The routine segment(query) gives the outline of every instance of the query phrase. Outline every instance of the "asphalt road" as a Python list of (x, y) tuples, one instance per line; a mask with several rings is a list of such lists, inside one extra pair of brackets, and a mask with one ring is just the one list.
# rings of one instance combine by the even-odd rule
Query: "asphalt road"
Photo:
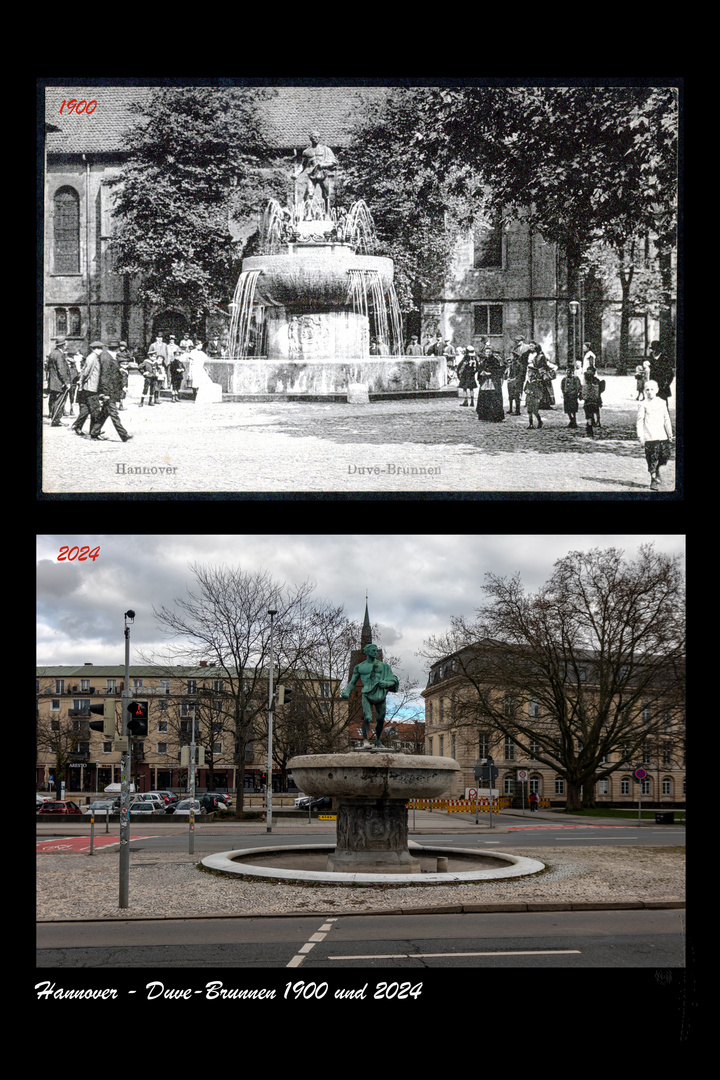
[[(472, 818), (462, 823), (455, 821), (453, 831), (427, 833), (410, 831), (410, 840), (419, 844), (488, 848), (496, 845), (503, 849), (515, 847), (544, 847), (557, 844), (569, 847), (591, 844), (654, 845), (686, 845), (686, 828), (679, 826), (656, 826), (650, 823), (639, 826), (635, 823), (601, 826), (536, 824), (518, 817), (504, 819), (500, 814), (498, 822), (492, 830), (486, 826), (475, 826)], [(332, 826), (326, 829), (316, 822), (313, 828), (303, 831), (294, 826), (291, 837), (280, 827), (271, 832), (256, 830), (234, 830), (231, 825), (214, 829), (212, 824), (196, 828), (193, 839), (194, 851), (200, 855), (223, 850), (293, 844), (331, 843), (335, 842), (335, 830)], [(133, 842), (133, 851), (184, 852), (189, 849), (189, 831), (161, 824), (153, 834), (152, 826), (144, 826)], [(64, 835), (62, 825), (53, 830), (53, 844), (61, 844)], [(107, 838), (103, 827), (96, 826), (95, 837), (99, 841)], [(110, 835), (117, 838), (119, 828), (112, 825)], [(67, 837), (74, 835), (68, 830)]]
[(604, 968), (676, 968), (685, 965), (685, 911), (673, 910), (398, 915), (191, 920), (138, 920), (116, 923), (44, 923), (37, 927), (37, 964), (39, 969), (65, 968), (224, 969), (306, 969), (401, 968)]

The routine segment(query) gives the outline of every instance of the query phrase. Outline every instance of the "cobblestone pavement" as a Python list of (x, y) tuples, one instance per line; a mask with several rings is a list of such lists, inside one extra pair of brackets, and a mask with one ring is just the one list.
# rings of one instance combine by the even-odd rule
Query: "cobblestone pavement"
[[(283, 402), (231, 403), (203, 406), (165, 402), (152, 409), (129, 403), (119, 415), (133, 440), (122, 444), (109, 421), (105, 425), (106, 442), (91, 442), (70, 432), (71, 417), (66, 417), (61, 428), (52, 428), (44, 416), (42, 489), (45, 494), (86, 493), (144, 494), (163, 493), (339, 493), (422, 492), (601, 493), (643, 496), (650, 491), (644, 455), (635, 435), (635, 378), (607, 376), (601, 427), (593, 437), (586, 436), (582, 414), (576, 430), (569, 429), (561, 403), (542, 413), (543, 429), (529, 429), (525, 408), (519, 416), (506, 416), (502, 424), (479, 423), (475, 411), (452, 398), (375, 401), (368, 404)], [(675, 460), (662, 471), (662, 492), (675, 491)], [(674, 396), (670, 412), (675, 424)]]

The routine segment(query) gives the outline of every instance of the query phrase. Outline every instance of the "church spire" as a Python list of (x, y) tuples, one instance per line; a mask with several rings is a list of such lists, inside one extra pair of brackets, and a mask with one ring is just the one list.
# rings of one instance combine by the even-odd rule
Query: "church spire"
[(367, 593), (366, 595), (366, 604), (364, 620), (361, 637), (361, 641), (360, 646), (361, 650), (372, 641), (372, 634), (369, 616), (367, 600)]

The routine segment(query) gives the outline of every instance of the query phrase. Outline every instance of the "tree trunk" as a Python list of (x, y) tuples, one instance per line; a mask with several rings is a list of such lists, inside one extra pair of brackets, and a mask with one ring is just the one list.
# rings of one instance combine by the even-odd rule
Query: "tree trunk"
[(567, 780), (566, 812), (575, 812), (582, 809), (582, 803), (581, 784), (573, 781)]

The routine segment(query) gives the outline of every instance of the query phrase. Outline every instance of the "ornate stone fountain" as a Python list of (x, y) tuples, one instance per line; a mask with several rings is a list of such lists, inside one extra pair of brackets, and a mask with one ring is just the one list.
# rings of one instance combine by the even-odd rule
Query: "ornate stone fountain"
[(229, 343), (230, 362), (213, 362), (213, 376), (230, 393), (340, 393), (360, 384), (373, 393), (441, 387), (445, 382), (445, 360), (441, 357), (403, 357), (402, 321), (393, 281), (393, 260), (375, 254), (376, 238), (372, 218), (364, 200), (358, 200), (347, 210), (334, 206), (334, 176), (337, 160), (314, 132), (299, 172), (294, 176), (294, 198), (286, 207), (271, 199), (263, 216), (259, 242), (260, 254), (244, 258), (233, 301)]

